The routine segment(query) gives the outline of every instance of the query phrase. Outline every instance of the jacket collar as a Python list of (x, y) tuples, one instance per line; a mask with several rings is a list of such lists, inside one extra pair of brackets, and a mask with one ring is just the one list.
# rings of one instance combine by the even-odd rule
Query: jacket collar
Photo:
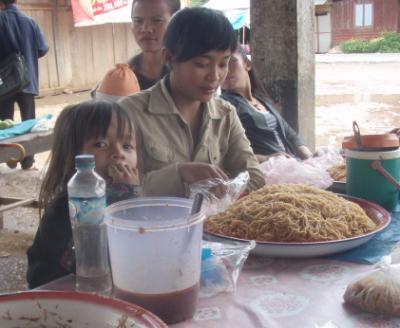
[(10, 5), (6, 6), (4, 10), (8, 10), (17, 11), (18, 9), (16, 5), (17, 4), (8, 4)]
[[(170, 77), (167, 75), (161, 80), (151, 88), (150, 95), (148, 110), (151, 113), (157, 115), (180, 115), (178, 110), (167, 87), (167, 79)], [(216, 103), (216, 99), (214, 97), (206, 103), (203, 103), (208, 116), (211, 119), (219, 120), (226, 115), (226, 111), (218, 107)]]

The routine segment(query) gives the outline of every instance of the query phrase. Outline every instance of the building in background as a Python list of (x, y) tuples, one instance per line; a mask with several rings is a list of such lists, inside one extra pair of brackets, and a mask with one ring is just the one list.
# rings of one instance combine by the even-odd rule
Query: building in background
[(380, 36), (381, 32), (400, 32), (400, 0), (315, 0), (316, 8), (316, 18), (315, 22), (316, 36), (316, 51), (321, 53), (326, 52), (331, 48), (338, 45), (344, 41), (356, 38), (361, 39), (372, 39)]

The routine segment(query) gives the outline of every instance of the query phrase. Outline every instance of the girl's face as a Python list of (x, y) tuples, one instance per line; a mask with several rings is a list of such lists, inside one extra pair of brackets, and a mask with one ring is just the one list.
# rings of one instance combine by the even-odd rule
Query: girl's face
[(169, 8), (165, 1), (161, 0), (142, 0), (135, 3), (132, 10), (132, 22), (133, 24), (132, 29), (134, 37), (139, 46), (143, 52), (156, 52), (161, 50), (162, 46), (162, 40), (171, 16)]
[(115, 170), (129, 171), (136, 170), (137, 164), (136, 144), (134, 135), (130, 136), (128, 133), (128, 126), (125, 126), (123, 138), (118, 137), (117, 128), (117, 120), (114, 113), (113, 115), (105, 137), (100, 136), (98, 137), (93, 137), (85, 141), (83, 146), (82, 153), (89, 154), (93, 154), (95, 157), (96, 172), (102, 176), (107, 182), (114, 182), (112, 176)]
[(249, 81), (249, 77), (248, 73), (251, 69), (251, 64), (249, 61), (245, 61), (242, 56), (239, 52), (235, 52), (232, 56), (229, 63), (229, 68), (227, 76), (222, 85), (222, 89), (227, 90), (236, 91), (240, 91), (246, 88)]
[(228, 65), (231, 54), (231, 50), (228, 49), (224, 51), (214, 50), (208, 52), (200, 56), (195, 57), (184, 62), (178, 62), (172, 61), (171, 66), (171, 86), (175, 89), (174, 91), (188, 100), (206, 102), (211, 99), (225, 78), (228, 71)]

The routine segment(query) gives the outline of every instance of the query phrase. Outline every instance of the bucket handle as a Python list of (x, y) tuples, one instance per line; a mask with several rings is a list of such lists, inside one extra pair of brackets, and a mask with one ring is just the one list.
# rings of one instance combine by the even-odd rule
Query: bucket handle
[(371, 167), (375, 170), (382, 174), (388, 181), (390, 183), (400, 190), (400, 183), (395, 180), (392, 176), (382, 165), (381, 161), (379, 160), (375, 160), (371, 162)]

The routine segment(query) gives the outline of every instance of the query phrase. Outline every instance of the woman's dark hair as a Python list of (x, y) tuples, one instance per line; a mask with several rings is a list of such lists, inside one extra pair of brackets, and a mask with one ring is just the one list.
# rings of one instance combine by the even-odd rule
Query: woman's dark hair
[[(266, 96), (270, 97), (269, 96), (263, 85), (257, 75), (254, 69), (252, 67), (252, 69), (248, 71), (249, 77), (250, 78), (251, 90), (252, 94), (256, 95), (257, 96)], [(236, 51), (237, 52), (241, 55), (243, 61), (246, 63), (251, 61), (247, 56), (247, 54), (244, 48), (239, 44), (238, 45)]]
[(128, 115), (120, 106), (119, 104), (106, 101), (86, 101), (78, 104), (67, 106), (60, 114), (55, 122), (53, 142), (50, 155), (48, 168), (42, 183), (39, 195), (39, 209), (44, 210), (58, 197), (65, 195), (68, 181), (75, 172), (75, 156), (81, 153), (85, 142), (93, 137), (105, 137), (110, 124), (113, 113), (116, 115), (118, 137), (123, 137), (126, 127), (129, 135), (134, 136), (134, 128)]
[[(181, 9), (181, 5), (180, 0), (163, 0), (167, 5), (169, 9), (171, 17), (175, 12), (176, 12)], [(133, 0), (131, 10), (132, 13), (133, 9), (133, 8), (135, 4), (141, 1), (149, 1), (147, 0)]]
[(195, 7), (191, 8), (186, 8), (180, 11), (173, 16), (168, 26), (164, 37), (163, 44), (172, 54), (177, 62), (183, 62), (189, 60), (194, 57), (202, 55), (210, 51), (215, 50), (223, 51), (228, 50), (235, 51), (237, 44), (237, 39), (233, 28), (228, 19), (224, 16), (222, 12), (202, 7)]

